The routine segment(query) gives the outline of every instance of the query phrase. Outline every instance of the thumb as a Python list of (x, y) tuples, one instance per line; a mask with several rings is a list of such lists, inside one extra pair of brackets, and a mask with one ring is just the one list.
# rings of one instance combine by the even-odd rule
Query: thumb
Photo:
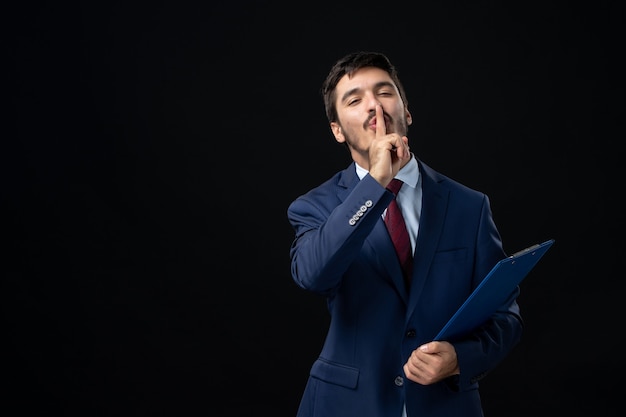
[(417, 348), (421, 351), (427, 353), (432, 353), (437, 351), (436, 348), (436, 343), (434, 342), (430, 342), (422, 345)]

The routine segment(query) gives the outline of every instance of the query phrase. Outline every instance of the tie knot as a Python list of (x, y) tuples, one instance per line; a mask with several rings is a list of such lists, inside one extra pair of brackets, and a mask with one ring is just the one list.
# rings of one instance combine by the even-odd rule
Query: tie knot
[(394, 178), (388, 185), (386, 188), (390, 191), (396, 195), (397, 195), (403, 183), (404, 182), (396, 178)]

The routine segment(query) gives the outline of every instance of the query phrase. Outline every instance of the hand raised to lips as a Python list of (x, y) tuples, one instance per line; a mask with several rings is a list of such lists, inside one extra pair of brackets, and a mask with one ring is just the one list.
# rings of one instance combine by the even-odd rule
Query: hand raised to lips
[(409, 160), (411, 156), (408, 144), (408, 137), (400, 135), (394, 132), (388, 134), (386, 123), (378, 123), (379, 120), (385, 120), (384, 113), (381, 105), (377, 103), (375, 119), (370, 119), (375, 122), (368, 126), (375, 126), (376, 130), (375, 138), (372, 142), (369, 153), (370, 171), (370, 175), (376, 179), (381, 185), (386, 186), (397, 173), (402, 166)]

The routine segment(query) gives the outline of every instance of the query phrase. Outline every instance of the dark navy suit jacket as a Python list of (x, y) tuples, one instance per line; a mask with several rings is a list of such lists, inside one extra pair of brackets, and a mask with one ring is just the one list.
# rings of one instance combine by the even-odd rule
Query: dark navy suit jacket
[(369, 175), (359, 181), (354, 163), (319, 186), (294, 200), (288, 208), (288, 218), (296, 233), (290, 252), (292, 277), (301, 288), (326, 296), (330, 318), (329, 329), (318, 359), (313, 363), (298, 411), (298, 417), (400, 417), (405, 402), (408, 416), (433, 417), (482, 416), (478, 382), (508, 354), (521, 339), (522, 321), (517, 303), (518, 287), (486, 324), (460, 340), (450, 340), (457, 352), (461, 374), (432, 385), (424, 386), (405, 379), (403, 365), (416, 347), (432, 340), (440, 329), (497, 262), (506, 256), (499, 233), (494, 223), (488, 197), (437, 172), (418, 160), (422, 180), (423, 202), (414, 260), (414, 269), (410, 290), (406, 289), (397, 257), (381, 216), (394, 196)]

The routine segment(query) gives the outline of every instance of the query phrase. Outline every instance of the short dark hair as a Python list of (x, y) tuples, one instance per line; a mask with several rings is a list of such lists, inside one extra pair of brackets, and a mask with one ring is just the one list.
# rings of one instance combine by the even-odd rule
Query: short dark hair
[(358, 70), (365, 67), (374, 67), (382, 69), (388, 73), (398, 89), (405, 106), (408, 104), (404, 88), (399, 78), (398, 73), (395, 67), (390, 61), (386, 55), (378, 52), (359, 51), (348, 54), (341, 58), (334, 64), (322, 85), (321, 91), (324, 102), (326, 115), (330, 123), (337, 121), (336, 98), (336, 87), (339, 81), (345, 75), (351, 75)]

